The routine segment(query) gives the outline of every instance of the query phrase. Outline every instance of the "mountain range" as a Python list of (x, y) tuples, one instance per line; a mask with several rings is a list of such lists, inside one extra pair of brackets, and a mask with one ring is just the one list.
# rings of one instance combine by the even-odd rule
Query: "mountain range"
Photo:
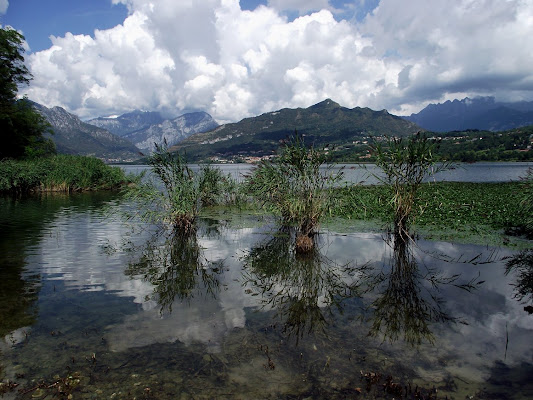
[(436, 104), (430, 104), (418, 113), (403, 118), (412, 122), (427, 130), (437, 132), (462, 131), (470, 129), (475, 129), (493, 131), (502, 131), (533, 124), (533, 101), (527, 102), (496, 102), (493, 97), (478, 97), (473, 99), (467, 98)]
[(533, 102), (505, 103), (497, 102), (492, 98), (459, 99), (441, 104), (431, 104), (417, 114), (406, 117), (400, 117), (389, 114), (386, 110), (374, 111), (368, 108), (346, 108), (329, 99), (307, 108), (283, 109), (244, 119), (239, 122), (218, 126), (215, 120), (205, 112), (188, 113), (172, 119), (165, 119), (159, 112), (135, 111), (115, 117), (101, 117), (85, 122), (60, 107), (47, 108), (34, 102), (34, 107), (46, 117), (55, 132), (52, 137), (59, 153), (91, 155), (110, 161), (133, 161), (152, 151), (155, 143), (162, 143), (165, 139), (174, 151), (185, 153), (188, 161), (231, 161), (247, 159), (252, 161), (273, 155), (281, 142), (296, 131), (303, 135), (306, 144), (326, 147), (331, 150), (334, 159), (341, 161), (365, 148), (369, 138), (386, 135), (403, 137), (424, 129), (435, 132), (458, 131), (473, 129), (502, 131), (533, 124)]
[(106, 129), (116, 135), (128, 140), (143, 152), (149, 154), (154, 150), (156, 144), (160, 144), (166, 140), (169, 145), (175, 144), (193, 134), (210, 130), (218, 126), (217, 122), (208, 114), (204, 112), (198, 112), (188, 113), (172, 119), (165, 119), (162, 115), (157, 112), (151, 112), (135, 110), (135, 111), (121, 115), (117, 117), (101, 117), (89, 120), (88, 123), (95, 126)]
[(416, 124), (399, 117), (389, 114), (386, 110), (374, 111), (368, 108), (344, 108), (329, 98), (308, 108), (285, 109), (242, 120), (236, 123), (225, 124), (207, 132), (192, 135), (173, 146), (171, 150), (185, 152), (189, 161), (211, 160), (218, 161), (234, 160), (249, 157), (267, 157), (273, 154), (279, 146), (280, 141), (285, 139), (296, 131), (303, 135), (306, 143), (321, 146), (328, 145), (333, 148), (346, 148), (371, 136), (391, 135), (398, 136), (406, 136), (421, 130)]
[(58, 153), (67, 154), (88, 155), (103, 159), (108, 162), (123, 161), (133, 161), (140, 157), (138, 149), (129, 141), (112, 134), (108, 130), (97, 127), (81, 121), (76, 115), (69, 113), (64, 109), (60, 107), (48, 108), (37, 103), (33, 103), (33, 107), (45, 117), (52, 127), (54, 134), (50, 136), (54, 142)]
[(54, 142), (59, 153), (95, 156), (109, 162), (129, 162), (137, 160), (147, 153), (153, 152), (154, 143), (161, 143), (165, 140), (171, 145), (194, 133), (211, 129), (219, 125), (210, 115), (204, 112), (198, 112), (188, 113), (172, 119), (166, 119), (157, 112), (134, 111), (114, 118), (101, 117), (85, 122), (81, 121), (79, 117), (60, 107), (48, 108), (40, 104), (32, 102), (33, 107), (43, 115), (51, 125), (54, 134), (50, 136)]

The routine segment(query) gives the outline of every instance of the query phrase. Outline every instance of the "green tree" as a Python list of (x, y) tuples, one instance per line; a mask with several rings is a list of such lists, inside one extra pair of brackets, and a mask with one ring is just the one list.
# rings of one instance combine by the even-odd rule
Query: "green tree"
[(24, 36), (12, 28), (0, 28), (0, 130), (2, 134), (2, 145), (0, 149), (0, 159), (9, 158), (31, 158), (55, 152), (55, 148), (51, 140), (43, 137), (44, 133), (51, 130), (45, 118), (34, 109), (26, 98), (17, 100), (19, 86), (29, 84), (32, 77), (24, 63)]

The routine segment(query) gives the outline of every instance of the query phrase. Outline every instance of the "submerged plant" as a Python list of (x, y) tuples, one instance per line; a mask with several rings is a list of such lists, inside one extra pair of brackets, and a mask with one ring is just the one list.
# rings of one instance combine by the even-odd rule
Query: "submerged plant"
[(248, 192), (272, 210), (280, 215), (283, 225), (296, 227), (298, 234), (298, 241), (302, 246), (296, 248), (297, 251), (308, 252), (313, 246), (313, 242), (309, 239), (315, 234), (321, 220), (330, 210), (332, 203), (332, 190), (335, 183), (341, 178), (341, 174), (333, 175), (327, 167), (324, 171), (321, 167), (327, 162), (326, 154), (322, 151), (305, 145), (302, 137), (296, 132), (280, 149), (279, 155), (275, 159), (261, 162), (247, 179), (246, 186)]
[(377, 142), (371, 146), (373, 152), (376, 158), (376, 165), (383, 171), (384, 176), (375, 175), (378, 180), (392, 188), (393, 192), (390, 204), (392, 208), (394, 233), (405, 238), (409, 237), (409, 229), (412, 225), (418, 213), (423, 211), (423, 205), (417, 203), (417, 193), (424, 180), (438, 172), (449, 168), (449, 163), (443, 162), (437, 164), (435, 155), (436, 143), (420, 132), (408, 138), (387, 138), (384, 143)]

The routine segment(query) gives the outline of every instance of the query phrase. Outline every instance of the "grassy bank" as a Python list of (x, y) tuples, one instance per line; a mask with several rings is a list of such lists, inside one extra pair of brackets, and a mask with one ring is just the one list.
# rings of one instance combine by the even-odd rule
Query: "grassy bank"
[(0, 193), (25, 193), (35, 191), (58, 191), (65, 192), (89, 190), (112, 189), (119, 188), (128, 180), (121, 168), (108, 166), (102, 161), (93, 157), (65, 155), (58, 155), (50, 157), (34, 160), (17, 161), (13, 160), (4, 160), (0, 162)]
[[(438, 182), (422, 185), (417, 200), (415, 230), (431, 237), (456, 239), (467, 238), (476, 235), (485, 237), (508, 231), (516, 230), (524, 225), (525, 221), (531, 218), (521, 202), (524, 196), (523, 184), (519, 182), (489, 183)], [(331, 214), (337, 217), (354, 220), (367, 221), (374, 221), (385, 224), (390, 222), (392, 189), (382, 185), (373, 186), (356, 186), (337, 189), (337, 202)]]

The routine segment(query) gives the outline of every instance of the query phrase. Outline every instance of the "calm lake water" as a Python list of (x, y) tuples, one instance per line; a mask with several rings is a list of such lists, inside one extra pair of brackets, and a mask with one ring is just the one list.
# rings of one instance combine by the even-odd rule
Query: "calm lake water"
[(0, 381), (19, 384), (3, 398), (67, 398), (70, 392), (74, 399), (339, 399), (352, 398), (533, 399), (533, 320), (517, 297), (516, 285), (526, 278), (515, 271), (505, 275), (506, 263), (519, 253), (509, 249), (420, 240), (407, 246), (380, 235), (325, 226), (318, 238), (318, 250), (305, 258), (294, 255), (290, 234), (279, 232), (270, 218), (223, 211), (202, 217), (197, 235), (187, 240), (175, 238), (167, 231), (133, 222), (128, 227), (116, 215), (131, 206), (112, 194), (101, 193), (64, 196), (59, 195), (0, 201)]
[[(470, 164), (458, 164), (452, 169), (437, 173), (432, 179), (439, 181), (482, 182), (493, 182), (516, 181), (525, 176), (529, 168), (533, 168), (533, 162), (520, 162), (516, 163), (502, 162), (482, 162)], [(379, 170), (372, 164), (367, 164), (362, 166), (351, 164), (335, 164), (331, 172), (343, 171), (345, 182), (363, 184), (374, 184), (379, 182), (373, 175), (379, 175)], [(253, 166), (249, 164), (214, 164), (226, 174), (230, 174), (234, 178), (240, 181), (244, 176), (252, 171)], [(142, 165), (121, 166), (125, 171), (133, 173), (139, 173), (144, 170), (148, 169), (148, 166)]]

